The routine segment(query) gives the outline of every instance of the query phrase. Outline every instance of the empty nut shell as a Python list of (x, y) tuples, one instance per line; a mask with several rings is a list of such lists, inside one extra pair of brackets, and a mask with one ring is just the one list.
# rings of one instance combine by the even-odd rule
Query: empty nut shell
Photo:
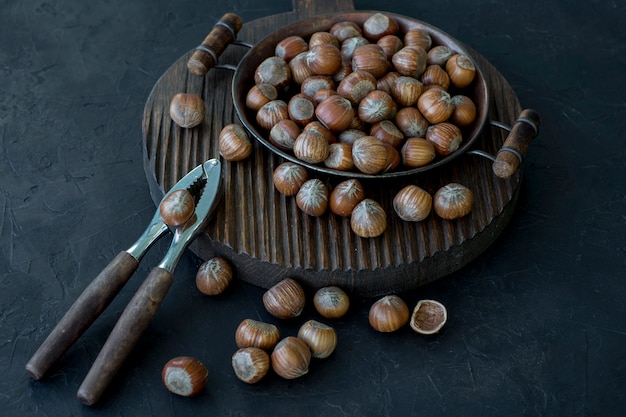
[(270, 357), (264, 350), (253, 347), (248, 347), (237, 350), (233, 355), (231, 361), (233, 369), (237, 378), (246, 383), (253, 384), (261, 380), (267, 373), (270, 367)]
[(196, 275), (196, 285), (200, 292), (206, 295), (216, 295), (220, 294), (226, 290), (233, 278), (233, 270), (231, 265), (226, 259), (219, 257), (214, 257), (201, 264)]
[(186, 397), (194, 396), (205, 388), (208, 378), (208, 372), (205, 366), (195, 358), (187, 356), (180, 356), (172, 359), (165, 364), (162, 371), (162, 380), (167, 389), (171, 392), (178, 395)]
[(380, 332), (392, 332), (397, 330), (404, 326), (409, 320), (409, 310), (407, 305), (398, 295), (387, 295), (378, 300), (370, 307), (369, 314), (369, 322), (372, 328)]
[(471, 212), (474, 200), (473, 193), (469, 188), (457, 183), (450, 183), (439, 189), (435, 194), (433, 201), (434, 212), (442, 218), (450, 220), (463, 217)]
[(251, 319), (245, 319), (238, 326), (235, 333), (235, 340), (236, 344), (239, 348), (254, 347), (266, 350), (270, 350), (273, 349), (280, 339), (280, 334), (279, 330), (275, 325)]
[(263, 303), (267, 311), (275, 317), (281, 319), (293, 318), (300, 315), (305, 305), (305, 295), (304, 291), (298, 282), (290, 278), (286, 278), (276, 284), (265, 292), (262, 298)]
[(447, 320), (447, 311), (444, 305), (437, 301), (431, 300), (420, 300), (414, 309), (410, 321), (410, 327), (418, 333), (427, 335), (436, 333), (443, 327)]

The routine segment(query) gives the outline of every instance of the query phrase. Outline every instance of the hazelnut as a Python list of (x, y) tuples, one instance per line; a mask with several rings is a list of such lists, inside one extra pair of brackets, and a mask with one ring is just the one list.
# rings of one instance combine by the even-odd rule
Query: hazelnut
[(290, 119), (303, 126), (311, 122), (315, 119), (315, 103), (311, 97), (300, 93), (291, 97), (288, 103), (288, 111)]
[(281, 58), (288, 63), (296, 56), (301, 53), (308, 51), (309, 47), (307, 42), (300, 36), (294, 35), (295, 36), (290, 36), (282, 40), (276, 45), (275, 50), (275, 55)]
[(360, 171), (366, 174), (376, 174), (380, 172), (386, 167), (387, 159), (387, 150), (381, 140), (373, 136), (364, 136), (355, 140), (352, 146), (352, 157), (355, 167)]
[(292, 119), (282, 119), (271, 128), (268, 139), (276, 147), (284, 151), (292, 151), (296, 139), (301, 132), (300, 128)]
[(257, 113), (256, 118), (256, 122), (264, 129), (269, 130), (281, 120), (287, 119), (289, 118), (288, 107), (287, 103), (282, 100), (277, 99), (269, 102), (262, 106)]
[(348, 295), (340, 288), (336, 286), (331, 286), (327, 287), (323, 287), (316, 291), (313, 300), (314, 306), (318, 313), (327, 318), (339, 318), (345, 315), (349, 308), (350, 303)]
[(358, 105), (359, 103), (367, 94), (376, 89), (376, 80), (371, 73), (363, 71), (354, 71), (345, 77), (339, 84), (337, 88), (337, 93), (341, 96), (349, 100), (352, 105)]
[(415, 185), (407, 185), (396, 194), (393, 200), (393, 206), (395, 211), (402, 220), (415, 222), (423, 220), (429, 215), (432, 207), (432, 196), (427, 192), (421, 188)]
[(409, 168), (417, 168), (426, 165), (434, 160), (436, 153), (434, 145), (424, 138), (408, 138), (403, 146), (401, 150), (402, 161), (405, 166)]
[(329, 89), (334, 90), (336, 89), (336, 83), (331, 77), (323, 75), (313, 75), (306, 78), (301, 84), (301, 93), (313, 98), (319, 90)]
[(405, 46), (392, 56), (392, 63), (396, 71), (402, 75), (409, 76), (419, 79), (426, 67), (427, 63), (427, 51), (418, 46)]
[(405, 137), (424, 137), (429, 126), (429, 123), (419, 110), (414, 107), (404, 107), (397, 112), (394, 120), (397, 127), (398, 127)]
[(270, 367), (270, 357), (264, 350), (254, 347), (248, 347), (246, 348), (241, 348), (234, 353), (231, 359), (231, 363), (236, 376), (242, 381), (249, 384), (253, 384), (261, 380), (267, 373)]
[(315, 110), (315, 114), (320, 122), (331, 131), (336, 132), (343, 131), (349, 127), (354, 117), (354, 111), (349, 100), (338, 95), (330, 97), (318, 104)]
[(229, 124), (222, 129), (218, 137), (218, 143), (221, 156), (228, 161), (240, 161), (248, 157), (252, 151), (252, 144), (246, 130), (241, 126), (237, 124)]
[(421, 77), (421, 81), (425, 86), (432, 85), (437, 85), (444, 89), (444, 90), (448, 90), (450, 83), (450, 78), (445, 70), (441, 66), (437, 65), (429, 65), (425, 70)]
[(319, 31), (312, 34), (309, 39), (309, 48), (312, 48), (318, 45), (323, 44), (329, 44), (334, 46), (339, 47), (340, 42), (332, 33), (324, 31)]
[(197, 272), (196, 277), (196, 286), (201, 293), (212, 296), (223, 293), (229, 285), (233, 277), (233, 270), (231, 265), (226, 259), (219, 257), (214, 257), (202, 263)]
[(270, 314), (279, 319), (285, 319), (297, 317), (301, 314), (305, 304), (305, 295), (304, 291), (298, 282), (291, 278), (286, 278), (270, 288), (263, 294), (262, 299), (265, 308)]
[(355, 51), (358, 47), (369, 44), (368, 40), (360, 36), (356, 37), (350, 38), (342, 42), (341, 49), (341, 54), (343, 61), (349, 63), (352, 70), (352, 65), (351, 61), (353, 57)]
[(402, 159), (399, 150), (394, 147), (391, 144), (383, 142), (387, 150), (388, 155), (386, 165), (382, 172), (387, 172), (395, 170), (402, 163)]
[(329, 151), (329, 143), (324, 137), (310, 130), (305, 129), (299, 134), (294, 143), (293, 152), (296, 158), (309, 163), (316, 164), (324, 161), (328, 157)]
[(330, 32), (338, 41), (343, 43), (346, 40), (350, 38), (359, 37), (362, 35), (362, 30), (359, 25), (351, 21), (343, 21), (334, 24), (330, 29)]
[(427, 51), (431, 48), (432, 44), (432, 39), (428, 32), (424, 30), (418, 29), (411, 29), (406, 32), (404, 36), (404, 42), (405, 46), (417, 46)]
[(401, 76), (396, 78), (391, 87), (391, 95), (398, 104), (402, 106), (414, 106), (416, 103), (423, 90), (423, 83), (413, 77), (405, 76)]
[(350, 219), (351, 228), (356, 235), (365, 238), (371, 238), (379, 236), (385, 231), (387, 224), (386, 213), (380, 204), (373, 200), (366, 198), (356, 205), (352, 212)]
[(377, 79), (385, 75), (389, 67), (389, 63), (386, 57), (384, 50), (377, 44), (367, 44), (358, 47), (354, 50), (352, 60), (352, 71), (364, 71), (370, 73)]
[(259, 84), (255, 84), (248, 92), (246, 98), (246, 106), (250, 109), (254, 111), (258, 111), (261, 107), (270, 101), (275, 100), (278, 95), (276, 88), (272, 85), (267, 83), (261, 83)]
[(277, 90), (279, 90), (287, 86), (291, 80), (291, 71), (287, 63), (281, 58), (277, 56), (272, 56), (267, 58), (255, 69), (254, 80), (256, 84), (267, 83), (275, 86)]
[(427, 130), (426, 139), (434, 145), (437, 154), (445, 156), (457, 150), (462, 141), (462, 134), (459, 128), (455, 124), (444, 122), (430, 126)]
[(289, 61), (289, 66), (291, 73), (292, 79), (295, 83), (300, 85), (308, 78), (316, 74), (309, 68), (306, 61), (307, 57), (308, 50), (297, 55)]
[(424, 117), (432, 124), (440, 123), (446, 121), (451, 115), (454, 109), (450, 95), (442, 88), (438, 86), (433, 86), (422, 93), (418, 100), (417, 107)]
[(446, 70), (453, 85), (458, 88), (463, 88), (471, 84), (475, 76), (476, 68), (472, 60), (467, 55), (461, 54), (456, 54), (450, 57), (446, 63)]
[(271, 354), (271, 366), (275, 373), (286, 379), (294, 379), (305, 375), (308, 371), (311, 358), (311, 353), (310, 349), (304, 341), (294, 336), (287, 336), (278, 343)]
[(309, 68), (317, 75), (333, 75), (340, 70), (342, 63), (341, 51), (335, 45), (327, 43), (322, 43), (311, 47), (306, 56), (306, 62)]
[(388, 93), (388, 94), (392, 94), (393, 85), (396, 79), (402, 75), (397, 72), (391, 70), (382, 77), (377, 80), (376, 89), (384, 91)]
[(414, 309), (410, 321), (410, 327), (418, 333), (428, 335), (436, 333), (443, 327), (447, 320), (447, 311), (444, 305), (437, 301), (433, 300), (420, 300)]
[(192, 128), (200, 124), (204, 120), (205, 112), (205, 104), (201, 97), (195, 94), (185, 93), (178, 93), (171, 99), (169, 110), (170, 116), (175, 123), (181, 127), (186, 128)]
[(376, 42), (383, 50), (387, 59), (390, 60), (395, 53), (404, 47), (402, 40), (398, 36), (394, 35), (385, 35)]
[(455, 53), (452, 49), (447, 46), (443, 45), (439, 45), (431, 48), (427, 53), (427, 61), (428, 65), (439, 65), (445, 67), (447, 60)]
[(308, 171), (303, 166), (290, 162), (283, 162), (274, 170), (273, 177), (273, 182), (276, 189), (282, 194), (286, 196), (295, 196), (301, 187), (308, 179)]
[(335, 214), (343, 217), (347, 217), (351, 215), (354, 208), (359, 203), (365, 198), (365, 192), (361, 183), (355, 179), (348, 179), (338, 184), (333, 190), (330, 195), (329, 202), (330, 210)]
[(329, 145), (329, 152), (328, 156), (324, 161), (324, 165), (329, 168), (334, 169), (341, 171), (349, 171), (354, 168), (354, 164), (352, 154), (352, 148), (351, 144), (340, 142)]
[(318, 217), (325, 213), (328, 206), (328, 190), (325, 184), (320, 179), (310, 179), (303, 184), (296, 195), (296, 204), (303, 212), (311, 216)]
[(185, 189), (181, 189), (170, 192), (162, 201), (159, 206), (160, 215), (165, 224), (171, 227), (179, 227), (186, 223), (192, 216), (195, 210), (195, 202), (191, 193)]
[(382, 13), (373, 13), (363, 24), (363, 34), (369, 39), (376, 41), (386, 35), (392, 35), (397, 33), (399, 29), (399, 25), (393, 18)]
[(162, 380), (166, 388), (174, 394), (186, 397), (194, 396), (205, 388), (208, 378), (208, 372), (205, 366), (195, 358), (187, 356), (181, 356), (169, 360), (164, 366), (162, 372)]
[(358, 108), (358, 115), (361, 120), (367, 123), (376, 123), (387, 119), (391, 119), (396, 116), (397, 106), (390, 94), (380, 90), (374, 90), (367, 94), (360, 102)]
[(472, 191), (463, 185), (456, 183), (450, 183), (439, 189), (435, 194), (433, 201), (433, 207), (436, 214), (442, 218), (450, 220), (463, 217), (471, 212), (474, 200)]
[(334, 134), (319, 121), (313, 121), (304, 127), (303, 132), (311, 132), (320, 136), (321, 136), (330, 144), (337, 142), (337, 139)]
[(403, 134), (393, 122), (389, 120), (384, 120), (373, 125), (370, 130), (370, 135), (379, 138), (383, 143), (387, 143), (396, 148), (400, 148), (404, 142), (404, 138)]
[(280, 334), (279, 330), (275, 325), (251, 319), (244, 319), (238, 326), (235, 332), (235, 340), (236, 344), (239, 348), (254, 347), (266, 350), (270, 350), (273, 349), (280, 339)]
[(404, 326), (409, 320), (409, 308), (402, 298), (396, 295), (387, 295), (373, 303), (369, 311), (369, 322), (372, 328), (380, 332), (392, 332), (397, 330)]
[(471, 98), (463, 95), (454, 95), (451, 99), (454, 109), (450, 119), (454, 124), (460, 127), (466, 127), (470, 125), (475, 121), (476, 115), (477, 110), (475, 105)]
[(297, 335), (298, 339), (304, 341), (311, 351), (311, 355), (312, 357), (321, 359), (326, 358), (332, 354), (336, 347), (337, 343), (337, 335), (335, 330), (331, 327), (315, 320), (309, 320), (300, 327)]

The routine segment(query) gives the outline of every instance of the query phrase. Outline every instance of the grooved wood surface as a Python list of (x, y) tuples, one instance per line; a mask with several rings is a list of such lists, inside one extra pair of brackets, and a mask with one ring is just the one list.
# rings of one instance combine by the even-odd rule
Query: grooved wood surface
[[(510, 219), (515, 206), (521, 178), (521, 170), (508, 180), (500, 179), (492, 173), (490, 160), (476, 155), (465, 154), (439, 168), (410, 177), (364, 182), (367, 196), (381, 203), (387, 212), (388, 228), (379, 238), (363, 239), (352, 233), (348, 219), (328, 213), (318, 218), (307, 216), (296, 207), (295, 198), (282, 196), (273, 188), (272, 171), (283, 160), (255, 141), (251, 157), (241, 162), (223, 162), (224, 193), (218, 209), (206, 232), (191, 245), (193, 252), (204, 259), (220, 255), (232, 261), (240, 279), (266, 288), (286, 277), (294, 277), (311, 289), (336, 284), (354, 293), (370, 296), (412, 289), (456, 271), (481, 254), (499, 235)], [(154, 201), (157, 205), (166, 190), (191, 169), (205, 160), (219, 155), (217, 138), (221, 129), (229, 123), (238, 123), (231, 96), (232, 71), (225, 69), (215, 69), (202, 78), (188, 73), (186, 63), (192, 50), (178, 59), (157, 82), (146, 103), (143, 122), (145, 168)], [(443, 220), (433, 214), (420, 223), (403, 222), (393, 211), (392, 202), (394, 194), (407, 184), (416, 184), (432, 193), (449, 182), (459, 182), (469, 187), (475, 194), (475, 205), (470, 215), (454, 221)], [(280, 27), (325, 11), (349, 11), (353, 9), (351, 1), (319, 2), (294, 1), (295, 11), (245, 23), (237, 39), (254, 44)], [(490, 107), (488, 119), (511, 125), (522, 109), (511, 87), (498, 71), (481, 55), (472, 51), (473, 58), (482, 69), (490, 91)], [(193, 129), (181, 129), (170, 120), (168, 107), (172, 96), (180, 92), (197, 93), (204, 98), (207, 107), (205, 123)], [(506, 132), (487, 125), (473, 147), (494, 155), (505, 140)], [(219, 63), (237, 65), (248, 49), (231, 44), (221, 58)], [(342, 179), (311, 173), (333, 187)]]

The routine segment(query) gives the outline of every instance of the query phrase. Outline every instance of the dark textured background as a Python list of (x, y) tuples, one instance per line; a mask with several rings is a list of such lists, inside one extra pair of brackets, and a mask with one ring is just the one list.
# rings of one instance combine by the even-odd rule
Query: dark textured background
[[(157, 79), (178, 57), (199, 43), (224, 12), (237, 12), (245, 21), (293, 9), (290, 1), (190, 1), (136, 0), (68, 1), (7, 0), (0, 5), (0, 376), (0, 414), (8, 416), (286, 415), (351, 416), (623, 416), (626, 409), (626, 158), (624, 150), (626, 74), (626, 4), (616, 1), (586, 1), (573, 8), (567, 1), (382, 2), (354, 0), (355, 9), (393, 11), (432, 23), (481, 52), (509, 80), (523, 105), (540, 111), (544, 124), (528, 155), (518, 209), (502, 237), (472, 264), (455, 274), (405, 296), (410, 305), (422, 298), (435, 298), (447, 304), (450, 320), (440, 335), (421, 338), (406, 328), (394, 335), (377, 334), (366, 324), (370, 300), (354, 300), (350, 314), (335, 323), (340, 339), (337, 351), (327, 360), (314, 362), (308, 376), (289, 382), (272, 375), (258, 385), (248, 386), (235, 379), (230, 364), (235, 326), (245, 317), (272, 320), (261, 306), (262, 289), (238, 282), (225, 295), (212, 299), (199, 295), (192, 280), (199, 263), (190, 253), (179, 264), (174, 285), (151, 326), (100, 403), (91, 409), (80, 404), (74, 395), (92, 361), (141, 278), (133, 278), (113, 304), (41, 382), (32, 381), (23, 370), (27, 360), (86, 285), (115, 254), (138, 238), (154, 211), (142, 166), (141, 123), (144, 103)], [(160, 383), (160, 368), (171, 356), (194, 355), (207, 365), (210, 375), (206, 392), (194, 399), (175, 398)], [(137, 274), (145, 276), (165, 252), (165, 240), (144, 258)], [(295, 333), (299, 322), (280, 324), (284, 334)]]

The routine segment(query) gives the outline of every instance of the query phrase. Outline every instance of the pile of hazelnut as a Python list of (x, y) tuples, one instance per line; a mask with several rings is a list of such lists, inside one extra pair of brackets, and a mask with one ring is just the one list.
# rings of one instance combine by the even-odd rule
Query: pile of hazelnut
[[(241, 321), (235, 331), (234, 337), (237, 348), (231, 359), (233, 371), (238, 379), (249, 384), (255, 384), (264, 378), (270, 370), (282, 378), (293, 379), (301, 377), (308, 373), (313, 358), (322, 359), (329, 357), (336, 350), (338, 338), (334, 328), (317, 320), (311, 319), (304, 322), (295, 335), (284, 336), (275, 324), (248, 318)], [(397, 295), (387, 295), (377, 300), (371, 305), (368, 316), (370, 326), (378, 332), (385, 333), (397, 331), (408, 323), (415, 332), (425, 335), (431, 335), (439, 332), (447, 321), (447, 311), (444, 305), (434, 300), (420, 300), (411, 313), (405, 301)], [(162, 379), (169, 391), (182, 396), (194, 396), (204, 388), (208, 379), (207, 369), (199, 360), (188, 356), (181, 356), (168, 361), (162, 370)], [(306, 295), (301, 285), (293, 278), (285, 278), (267, 290), (262, 297), (264, 308), (274, 317), (280, 320), (288, 320), (300, 317), (306, 303)], [(204, 262), (197, 271), (196, 284), (201, 293), (212, 296), (220, 294), (227, 288), (233, 277), (232, 267), (225, 259), (217, 257)], [(349, 296), (338, 286), (327, 286), (317, 290), (312, 298), (316, 312), (327, 320), (334, 320), (345, 316), (350, 306)]]
[(295, 35), (285, 38), (276, 45), (275, 54), (260, 63), (253, 74), (255, 83), (246, 96), (246, 106), (256, 113), (256, 121), (273, 145), (307, 163), (324, 165), (328, 168), (343, 171), (356, 171), (373, 175), (395, 170), (417, 168), (429, 164), (438, 156), (445, 156), (455, 151), (463, 141), (463, 129), (472, 125), (476, 117), (476, 105), (465, 90), (475, 79), (476, 67), (470, 58), (444, 45), (434, 46), (429, 32), (419, 29), (411, 29), (402, 34), (398, 24), (393, 18), (381, 13), (373, 13), (362, 26), (350, 21), (337, 22), (327, 31), (313, 33), (308, 39)]

